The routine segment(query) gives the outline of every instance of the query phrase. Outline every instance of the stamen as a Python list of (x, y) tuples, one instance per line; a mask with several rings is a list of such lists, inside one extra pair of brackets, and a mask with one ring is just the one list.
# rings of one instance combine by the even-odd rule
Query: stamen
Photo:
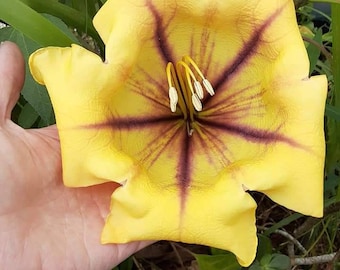
[(169, 86), (169, 92), (170, 104), (170, 108), (172, 112), (175, 112), (176, 111), (176, 107), (178, 102), (178, 96), (177, 91), (175, 87), (171, 86), (170, 88)]
[[(192, 66), (195, 70), (198, 75), (202, 78), (202, 82), (207, 92), (212, 96), (215, 94), (214, 90), (211, 84), (204, 76), (201, 71), (198, 67), (194, 60), (189, 56), (184, 56), (183, 59), (183, 61), (192, 65)], [(201, 98), (200, 95), (198, 96), (202, 99), (203, 97)]]
[(193, 93), (192, 96), (192, 103), (194, 107), (197, 111), (202, 111), (202, 104), (197, 94), (195, 93)]
[[(203, 106), (201, 101), (204, 97), (204, 90), (208, 92), (212, 97), (215, 93), (214, 90), (210, 82), (205, 78), (195, 62), (192, 58), (188, 56), (184, 56), (181, 61), (178, 61), (174, 67), (173, 63), (169, 62), (166, 68), (167, 79), (169, 86), (169, 90), (170, 106), (171, 112), (176, 112), (178, 104), (179, 110), (183, 112), (184, 119), (190, 118), (194, 122), (194, 117), (195, 111), (202, 111)], [(202, 79), (198, 81), (199, 76)], [(191, 96), (191, 102), (190, 99), (190, 94)]]
[(204, 79), (204, 77), (202, 73), (193, 59), (189, 56), (184, 56), (183, 59), (183, 61), (187, 62), (185, 63), (190, 63), (194, 68), (198, 75), (203, 79)]
[(170, 108), (172, 112), (176, 112), (176, 107), (178, 103), (178, 105), (183, 114), (184, 119), (187, 119), (188, 113), (187, 108), (185, 104), (185, 100), (181, 91), (181, 85), (178, 78), (176, 70), (174, 66), (170, 61), (167, 65), (166, 69), (166, 73), (169, 87), (170, 107)]
[(207, 79), (203, 79), (203, 84), (208, 93), (212, 96), (215, 94), (214, 90), (211, 84)]
[(194, 81), (194, 87), (199, 98), (202, 99), (203, 99), (204, 95), (202, 85), (197, 81), (198, 80)]

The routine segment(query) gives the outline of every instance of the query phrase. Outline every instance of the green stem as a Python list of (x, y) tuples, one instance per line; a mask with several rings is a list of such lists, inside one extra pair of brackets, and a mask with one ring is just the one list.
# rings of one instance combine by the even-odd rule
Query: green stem
[(86, 12), (86, 1), (88, 0), (72, 0), (72, 7), (82, 12)]
[(100, 2), (99, 4), (97, 0), (87, 0), (88, 6), (88, 10), (87, 10), (89, 15), (92, 16), (94, 16), (95, 15), (97, 11), (96, 4), (98, 3), (98, 7), (101, 7), (101, 3)]

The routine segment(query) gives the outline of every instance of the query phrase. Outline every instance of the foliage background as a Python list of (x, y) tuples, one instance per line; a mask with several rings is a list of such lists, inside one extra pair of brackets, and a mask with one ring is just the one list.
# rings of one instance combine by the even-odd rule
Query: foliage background
[[(310, 60), (310, 74), (325, 74), (329, 82), (329, 90), (325, 113), (325, 129), (327, 148), (325, 171), (325, 203), (324, 218), (320, 219), (302, 216), (277, 205), (261, 194), (253, 192), (253, 196), (258, 203), (257, 218), (259, 245), (256, 261), (248, 268), (252, 270), (269, 269), (275, 270), (294, 269), (340, 269), (339, 259), (340, 255), (340, 234), (339, 230), (340, 218), (340, 177), (340, 166), (339, 162), (340, 144), (340, 0), (295, 0), (297, 18)], [(68, 46), (72, 43), (77, 43), (99, 54), (103, 53), (104, 46), (92, 24), (92, 18), (106, 0), (0, 0), (0, 19), (4, 24), (0, 31), (0, 41), (10, 40), (18, 44), (24, 55), (26, 62), (30, 54), (39, 48), (47, 46)], [(207, 247), (161, 241), (131, 257), (113, 269), (118, 270), (145, 269), (191, 269), (232, 270), (241, 269), (232, 253)], [(26, 64), (26, 81), (19, 100), (13, 112), (12, 119), (24, 128), (37, 128), (55, 124), (53, 109), (45, 87), (37, 84), (32, 78)]]

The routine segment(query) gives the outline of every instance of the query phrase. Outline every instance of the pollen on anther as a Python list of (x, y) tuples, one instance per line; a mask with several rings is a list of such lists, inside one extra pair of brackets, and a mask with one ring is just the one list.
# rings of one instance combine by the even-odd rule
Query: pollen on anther
[(202, 111), (202, 104), (197, 94), (195, 93), (193, 93), (192, 96), (192, 101), (193, 105), (197, 112), (198, 111)]
[(203, 79), (203, 84), (208, 93), (212, 96), (215, 94), (214, 90), (211, 84), (207, 79)]
[(178, 102), (178, 95), (177, 91), (175, 87), (171, 86), (169, 89), (170, 106), (171, 112), (175, 112), (176, 111), (176, 107)]
[(199, 81), (194, 81), (194, 86), (196, 93), (200, 99), (203, 99), (204, 95), (202, 86)]

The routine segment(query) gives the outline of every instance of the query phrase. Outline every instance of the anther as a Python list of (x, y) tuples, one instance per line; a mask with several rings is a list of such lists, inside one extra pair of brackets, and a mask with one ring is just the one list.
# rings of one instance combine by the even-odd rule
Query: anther
[(169, 90), (170, 106), (171, 112), (175, 112), (176, 111), (176, 107), (178, 102), (178, 94), (175, 87), (171, 86), (170, 88), (169, 86)]
[(203, 84), (207, 92), (212, 96), (215, 94), (214, 90), (211, 84), (207, 79), (203, 79)]
[(197, 94), (195, 93), (193, 93), (192, 96), (192, 101), (193, 105), (197, 112), (198, 111), (202, 111), (202, 104)]
[(197, 96), (201, 99), (203, 99), (204, 95), (202, 85), (197, 81), (198, 80), (194, 81), (194, 86)]

